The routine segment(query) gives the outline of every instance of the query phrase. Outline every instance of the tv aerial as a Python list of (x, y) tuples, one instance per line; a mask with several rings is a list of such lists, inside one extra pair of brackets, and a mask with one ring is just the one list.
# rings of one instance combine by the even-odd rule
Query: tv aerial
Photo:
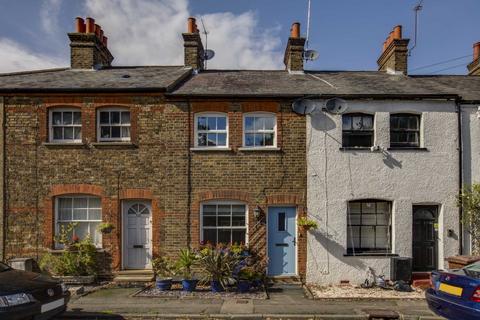
[(317, 104), (315, 101), (308, 99), (296, 99), (292, 104), (292, 110), (296, 113), (302, 115), (308, 115), (314, 112), (317, 108)]
[(303, 54), (304, 59), (308, 61), (313, 61), (319, 58), (319, 53), (315, 50), (305, 50)]
[(319, 53), (315, 50), (309, 50), (308, 48), (309, 44), (310, 30), (311, 10), (311, 0), (308, 0), (307, 21), (307, 28), (306, 43), (305, 45), (306, 49), (303, 53), (303, 56), (304, 60), (309, 61), (313, 61), (319, 58)]
[(201, 20), (203, 31), (202, 33), (205, 35), (205, 49), (202, 54), (202, 56), (204, 63), (204, 69), (207, 69), (207, 61), (213, 59), (214, 55), (215, 57), (215, 52), (212, 50), (208, 49), (208, 35), (209, 33), (206, 28), (202, 17)]
[(328, 113), (336, 115), (339, 115), (345, 113), (348, 109), (348, 103), (344, 100), (340, 98), (331, 98), (333, 99), (328, 99), (325, 103), (325, 109)]

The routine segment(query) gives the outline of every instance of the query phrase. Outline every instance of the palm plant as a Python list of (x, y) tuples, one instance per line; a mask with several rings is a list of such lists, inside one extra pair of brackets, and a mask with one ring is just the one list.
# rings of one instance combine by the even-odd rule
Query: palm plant
[(182, 273), (183, 277), (185, 280), (189, 280), (193, 278), (192, 267), (197, 263), (198, 259), (198, 257), (196, 253), (189, 249), (182, 249), (181, 248), (179, 257), (177, 262), (177, 266), (178, 270)]
[(201, 282), (206, 282), (210, 281), (219, 283), (225, 289), (228, 283), (234, 280), (232, 274), (236, 266), (240, 262), (240, 257), (237, 255), (232, 253), (229, 249), (219, 247), (215, 248), (206, 248), (201, 251), (201, 257), (199, 261), (199, 265), (203, 270), (205, 274)]

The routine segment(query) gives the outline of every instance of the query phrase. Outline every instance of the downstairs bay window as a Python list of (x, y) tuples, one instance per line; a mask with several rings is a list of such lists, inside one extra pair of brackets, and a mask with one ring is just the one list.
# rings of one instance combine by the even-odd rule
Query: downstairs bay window
[(247, 217), (245, 204), (238, 203), (220, 202), (214, 203), (210, 202), (201, 205), (201, 241), (205, 243), (218, 244), (218, 243), (231, 244), (229, 243), (235, 244), (246, 243)]
[[(89, 235), (96, 247), (102, 247), (101, 234), (97, 227), (102, 221), (101, 198), (82, 195), (70, 195), (55, 198), (55, 234), (59, 235), (63, 227), (65, 229), (74, 222), (75, 226), (71, 233), (68, 235), (70, 239), (77, 237), (81, 240), (86, 238)], [(61, 245), (57, 243), (56, 247), (61, 249)]]
[(349, 202), (347, 216), (347, 253), (351, 254), (362, 253), (360, 254), (377, 253), (390, 253), (391, 249), (391, 202), (378, 200), (360, 200)]

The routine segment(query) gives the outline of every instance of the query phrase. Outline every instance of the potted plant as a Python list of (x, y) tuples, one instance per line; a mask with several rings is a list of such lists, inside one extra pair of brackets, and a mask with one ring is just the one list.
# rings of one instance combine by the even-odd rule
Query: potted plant
[(257, 277), (257, 275), (255, 271), (252, 267), (243, 267), (238, 274), (237, 288), (240, 293), (247, 293), (251, 290), (253, 282)]
[(239, 261), (239, 255), (232, 252), (230, 247), (218, 246), (213, 248), (211, 247), (204, 248), (201, 252), (201, 257), (199, 261), (200, 266), (205, 275), (201, 282), (210, 282), (212, 292), (223, 292), (229, 283), (234, 281), (232, 274)]
[(176, 273), (176, 269), (175, 265), (169, 258), (165, 257), (156, 257), (152, 262), (152, 267), (155, 274), (156, 280), (156, 287), (161, 291), (167, 291), (171, 289), (172, 285), (172, 278)]
[(307, 231), (311, 229), (317, 229), (318, 227), (318, 225), (316, 221), (308, 219), (307, 217), (299, 217), (297, 221), (298, 226), (304, 230)]
[(184, 291), (191, 292), (195, 290), (199, 279), (195, 279), (192, 271), (192, 267), (197, 263), (198, 258), (197, 254), (189, 249), (181, 249), (180, 252), (179, 258), (176, 265), (178, 270), (181, 272), (183, 278), (182, 281), (182, 287)]
[(97, 230), (99, 231), (103, 234), (108, 234), (112, 232), (114, 228), (115, 228), (113, 224), (108, 222), (102, 222), (97, 226)]

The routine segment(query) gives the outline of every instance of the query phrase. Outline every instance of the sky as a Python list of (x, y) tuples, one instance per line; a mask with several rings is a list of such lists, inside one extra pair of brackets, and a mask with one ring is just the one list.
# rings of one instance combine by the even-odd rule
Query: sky
[[(92, 16), (102, 27), (109, 40), (109, 47), (115, 59), (112, 65), (183, 65), (183, 42), (181, 33), (186, 31), (186, 20), (190, 16), (202, 18), (208, 31), (208, 47), (217, 53), (208, 64), (209, 69), (283, 69), (283, 56), (291, 25), (295, 21), (302, 23), (302, 35), (307, 35), (307, 0), (66, 0), (0, 0), (0, 72), (7, 72), (69, 66), (69, 41), (66, 33), (74, 31), (74, 20), (76, 16)], [(306, 70), (375, 70), (383, 42), (395, 25), (403, 25), (404, 37), (411, 38), (410, 47), (414, 44), (414, 7), (422, 0), (311, 0), (311, 25), (309, 35), (309, 48), (319, 51), (319, 59), (306, 63)], [(473, 43), (480, 41), (480, 0), (423, 0), (423, 8), (419, 14), (417, 44), (409, 59), (409, 74), (467, 74), (466, 66), (472, 59)]]

